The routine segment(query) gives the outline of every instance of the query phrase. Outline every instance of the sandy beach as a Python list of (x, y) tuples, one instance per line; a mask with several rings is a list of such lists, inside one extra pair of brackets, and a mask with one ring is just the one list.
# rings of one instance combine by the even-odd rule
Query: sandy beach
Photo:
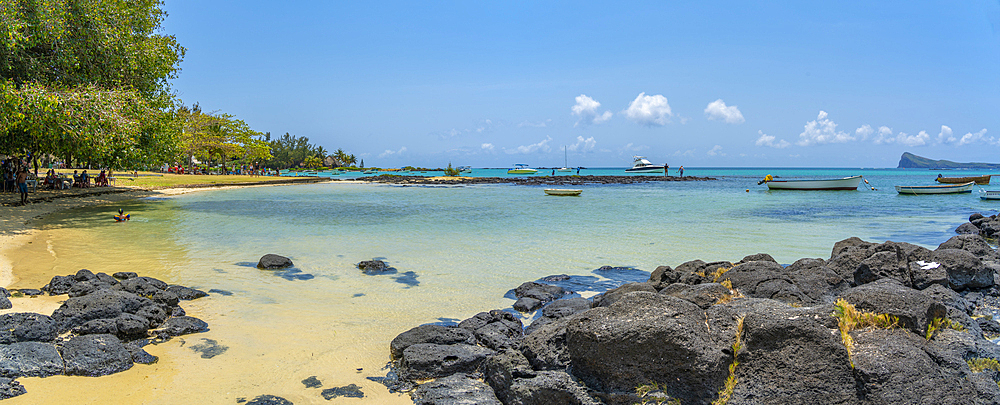
[[(25, 246), (38, 231), (31, 225), (32, 221), (57, 212), (75, 208), (108, 204), (148, 197), (167, 197), (202, 191), (258, 187), (268, 187), (294, 184), (298, 182), (270, 182), (269, 184), (213, 185), (195, 185), (187, 187), (180, 187), (153, 189), (135, 187), (124, 190), (120, 187), (91, 195), (77, 196), (67, 191), (59, 197), (60, 191), (48, 193), (58, 197), (52, 198), (32, 194), (30, 198), (33, 202), (24, 206), (0, 205), (0, 286), (8, 287), (17, 281), (9, 253)], [(104, 189), (90, 189), (99, 191)]]

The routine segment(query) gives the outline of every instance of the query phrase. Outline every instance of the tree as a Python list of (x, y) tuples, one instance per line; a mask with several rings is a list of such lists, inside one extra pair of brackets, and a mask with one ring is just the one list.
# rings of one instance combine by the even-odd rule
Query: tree
[(199, 105), (196, 104), (190, 108), (182, 106), (178, 111), (177, 115), (181, 126), (181, 148), (186, 159), (190, 162), (195, 158), (204, 161), (218, 161), (223, 165), (223, 172), (227, 172), (226, 165), (231, 160), (238, 159), (245, 163), (249, 163), (267, 160), (272, 158), (270, 146), (264, 139), (265, 135), (252, 130), (245, 122), (225, 113), (203, 113)]
[(117, 167), (133, 167), (154, 164), (173, 157), (176, 152), (178, 129), (174, 122), (173, 100), (166, 81), (175, 77), (184, 51), (173, 36), (156, 34), (165, 15), (158, 0), (6, 0), (0, 3), (0, 153), (38, 155), (45, 153)]

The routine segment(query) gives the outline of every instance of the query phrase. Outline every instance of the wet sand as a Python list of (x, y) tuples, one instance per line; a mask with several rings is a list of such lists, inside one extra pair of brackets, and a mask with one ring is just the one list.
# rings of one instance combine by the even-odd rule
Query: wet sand
[[(308, 308), (304, 319), (297, 308), (285, 308), (288, 314), (247, 326), (244, 315), (237, 314), (249, 304), (246, 297), (214, 294), (209, 297), (181, 303), (187, 314), (205, 320), (211, 328), (208, 332), (178, 337), (162, 344), (146, 346), (146, 351), (160, 359), (153, 365), (136, 364), (128, 371), (98, 378), (61, 376), (17, 379), (27, 390), (27, 394), (3, 401), (12, 404), (109, 404), (237, 403), (240, 398), (250, 400), (259, 395), (277, 395), (299, 404), (328, 403), (365, 403), (402, 404), (413, 403), (407, 395), (390, 393), (380, 384), (361, 379), (361, 375), (377, 375), (388, 358), (373, 358), (370, 354), (387, 350), (381, 340), (365, 336), (352, 336), (353, 347), (330, 347), (315, 344), (346, 333), (335, 326), (310, 323)], [(41, 288), (52, 276), (71, 274), (82, 267), (104, 272), (133, 271), (172, 283), (182, 283), (183, 275), (164, 271), (157, 258), (145, 257), (121, 261), (105, 257), (97, 251), (101, 243), (83, 229), (62, 228), (36, 229), (32, 221), (66, 209), (107, 204), (154, 196), (165, 197), (199, 191), (248, 187), (242, 185), (208, 188), (182, 188), (151, 191), (137, 190), (105, 195), (62, 199), (16, 207), (0, 206), (0, 285), (15, 288)], [(67, 296), (12, 297), (13, 308), (0, 313), (19, 312), (52, 313)], [(320, 394), (321, 389), (337, 387), (358, 379), (366, 396), (362, 399), (341, 397), (325, 401)], [(192, 345), (210, 345), (214, 342), (229, 347), (223, 355), (206, 359)], [(314, 374), (324, 383), (322, 388), (307, 388), (299, 381)], [(301, 345), (289, 347), (289, 341), (299, 334), (310, 335)], [(65, 246), (65, 241), (74, 241), (71, 249)]]

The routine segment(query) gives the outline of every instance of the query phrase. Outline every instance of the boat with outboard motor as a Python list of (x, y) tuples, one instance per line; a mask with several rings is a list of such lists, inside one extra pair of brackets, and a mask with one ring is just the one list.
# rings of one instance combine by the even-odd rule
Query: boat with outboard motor
[(770, 175), (768, 175), (761, 181), (757, 184), (766, 184), (770, 190), (856, 190), (861, 180), (862, 176), (858, 175), (836, 179), (807, 179), (785, 180), (776, 180)]
[(507, 171), (507, 174), (533, 174), (537, 173), (537, 169), (530, 168), (527, 164), (515, 164), (513, 168)]
[(963, 184), (935, 185), (933, 186), (895, 186), (896, 191), (900, 194), (909, 195), (944, 194), (965, 193), (971, 192), (972, 188), (975, 184), (975, 182), (971, 181)]
[(946, 177), (939, 174), (935, 180), (940, 183), (951, 184), (960, 184), (970, 182), (974, 182), (979, 185), (986, 185), (990, 184), (991, 175), (974, 176), (962, 177)]
[(664, 165), (656, 165), (652, 163), (643, 156), (633, 156), (634, 162), (633, 167), (625, 170), (626, 172), (633, 173), (662, 173), (664, 170)]

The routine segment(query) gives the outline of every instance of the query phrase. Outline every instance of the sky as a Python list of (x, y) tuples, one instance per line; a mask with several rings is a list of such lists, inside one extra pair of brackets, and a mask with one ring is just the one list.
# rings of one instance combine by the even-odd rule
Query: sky
[(679, 167), (896, 167), (902, 152), (955, 161), (1000, 162), (1000, 0), (940, 1), (735, 2), (731, 1), (534, 2), (464, 1), (409, 2), (164, 0), (165, 18), (161, 33), (175, 36), (187, 52), (171, 88), (184, 103), (242, 118), (256, 131), (303, 136), (331, 151), (341, 148), (378, 167), (469, 165), (476, 167), (508, 167), (518, 162), (538, 167), (579, 167), (627, 167), (635, 155)]

